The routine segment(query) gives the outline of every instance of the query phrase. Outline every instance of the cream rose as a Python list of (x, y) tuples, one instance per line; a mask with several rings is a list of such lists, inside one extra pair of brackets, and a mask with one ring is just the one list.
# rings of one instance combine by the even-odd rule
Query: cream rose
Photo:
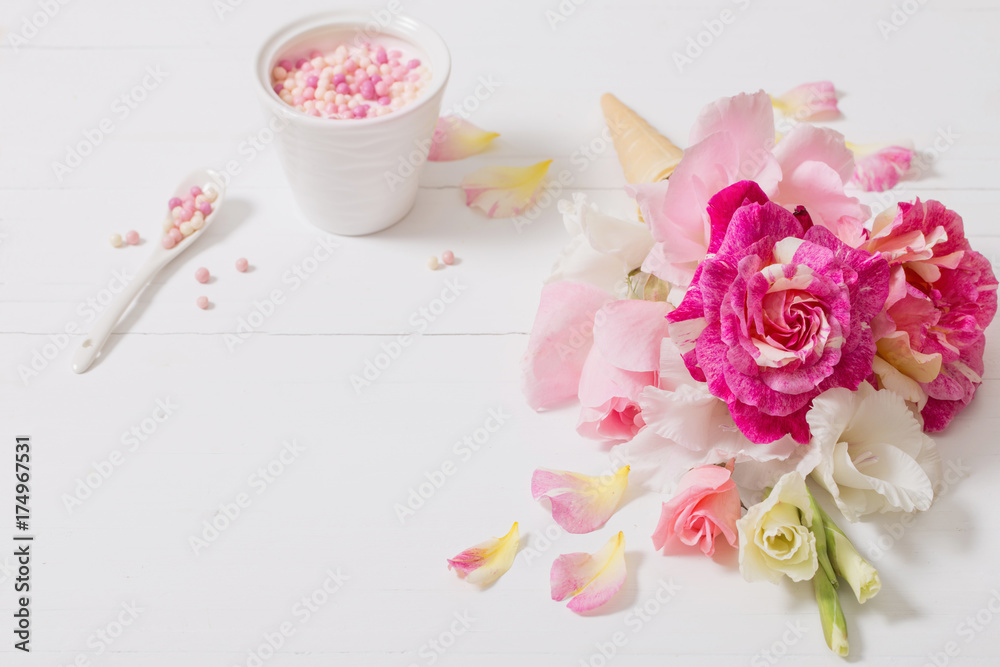
[(818, 568), (818, 559), (815, 535), (810, 531), (813, 515), (809, 492), (801, 473), (794, 471), (782, 476), (767, 497), (761, 502), (749, 508), (746, 515), (737, 522), (739, 538), (739, 556), (740, 570), (746, 580), (751, 582), (765, 580), (777, 583), (784, 574), (794, 581), (810, 580)]

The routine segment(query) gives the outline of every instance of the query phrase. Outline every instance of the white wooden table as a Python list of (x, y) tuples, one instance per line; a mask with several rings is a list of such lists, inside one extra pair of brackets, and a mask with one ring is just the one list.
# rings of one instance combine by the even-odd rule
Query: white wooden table
[[(87, 0), (4, 0), (0, 13), (0, 440), (0, 499), (12, 515), (14, 436), (33, 436), (32, 654), (13, 651), (13, 541), (0, 550), (2, 664), (137, 666), (266, 665), (305, 667), (340, 665), (835, 665), (825, 648), (809, 586), (745, 584), (728, 549), (718, 558), (655, 555), (650, 540), (662, 498), (635, 489), (605, 529), (587, 536), (564, 535), (529, 494), (530, 472), (539, 466), (598, 472), (608, 464), (603, 447), (574, 435), (575, 410), (536, 415), (523, 404), (517, 372), (543, 279), (566, 237), (554, 205), (523, 230), (463, 206), (461, 176), (485, 164), (523, 165), (554, 157), (553, 175), (568, 169), (573, 186), (612, 211), (631, 211), (614, 151), (601, 143), (600, 94), (610, 89), (681, 144), (699, 107), (720, 95), (761, 88), (777, 93), (805, 81), (828, 78), (840, 88), (845, 119), (833, 124), (855, 142), (908, 140), (937, 156), (930, 171), (880, 200), (938, 198), (962, 214), (974, 244), (995, 262), (1000, 252), (1000, 45), (1000, 6), (995, 0), (849, 1), (822, 10), (813, 3), (685, 0), (449, 2), (399, 0), (405, 11), (434, 25), (450, 45), (455, 65), (444, 105), (470, 108), (472, 122), (503, 134), (489, 153), (466, 161), (428, 165), (415, 210), (396, 227), (372, 237), (341, 239), (325, 261), (325, 238), (298, 215), (273, 150), (249, 142), (263, 127), (252, 89), (251, 60), (256, 47), (280, 22), (337, 5), (317, 0)], [(1000, 335), (990, 334), (986, 379), (975, 402), (939, 440), (951, 480), (930, 512), (905, 526), (893, 515), (847, 527), (857, 544), (881, 569), (884, 591), (863, 609), (844, 596), (854, 661), (884, 665), (996, 665), (1000, 652), (1000, 592), (997, 434), (1000, 430)], [(71, 350), (107, 292), (145, 259), (166, 196), (181, 176), (198, 166), (224, 167), (237, 163), (224, 218), (144, 292), (95, 367), (82, 377), (69, 372)], [(548, 567), (558, 553), (594, 550), (618, 529), (627, 535), (629, 578), (623, 591), (599, 613), (581, 618), (548, 598)], [(517, 519), (525, 544), (511, 572), (483, 593), (446, 570), (444, 559), (491, 535), (501, 535)], [(102, 124), (112, 130), (60, 180), (53, 165), (81, 142), (95, 143)], [(137, 228), (146, 246), (113, 250), (107, 237)], [(430, 273), (425, 258), (451, 248), (461, 262)], [(357, 392), (351, 383), (369, 362), (387, 367)], [(674, 57), (692, 38), (703, 52), (679, 70)], [(427, 496), (411, 516), (397, 516), (413, 491)], [(461, 295), (436, 316), (436, 299), (449, 288)], [(216, 277), (203, 287), (192, 278), (200, 265)], [(13, 516), (3, 519), (0, 541), (13, 537)], [(248, 257), (254, 270), (238, 275), (232, 263)], [(203, 293), (215, 305), (203, 313), (193, 303)], [(488, 436), (483, 429), (491, 415), (503, 424)], [(385, 364), (400, 335), (408, 345)], [(475, 100), (482, 80), (495, 90)], [(234, 338), (245, 320), (253, 334)], [(358, 0), (375, 12), (386, 4)]]

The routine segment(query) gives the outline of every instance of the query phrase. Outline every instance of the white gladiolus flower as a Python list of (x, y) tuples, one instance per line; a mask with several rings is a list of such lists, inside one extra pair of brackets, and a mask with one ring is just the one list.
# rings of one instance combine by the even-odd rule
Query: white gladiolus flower
[(856, 391), (840, 388), (828, 390), (815, 399), (807, 417), (814, 445), (820, 451), (820, 461), (812, 475), (831, 495), (847, 520), (856, 521), (861, 516), (877, 512), (927, 510), (934, 498), (934, 488), (941, 478), (941, 463), (934, 441), (927, 436), (902, 397), (889, 390), (876, 390), (866, 382)]

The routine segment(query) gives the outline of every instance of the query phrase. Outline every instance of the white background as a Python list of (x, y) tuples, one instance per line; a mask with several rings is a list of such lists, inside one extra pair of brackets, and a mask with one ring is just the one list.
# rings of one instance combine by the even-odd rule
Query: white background
[[(528, 492), (532, 469), (543, 466), (597, 473), (608, 465), (603, 448), (574, 434), (575, 410), (536, 415), (523, 404), (517, 372), (543, 279), (566, 237), (554, 205), (523, 230), (464, 207), (461, 176), (487, 164), (525, 165), (553, 157), (552, 175), (569, 169), (574, 186), (613, 212), (632, 211), (613, 150), (601, 149), (600, 93), (613, 91), (681, 145), (700, 106), (717, 97), (762, 88), (775, 94), (807, 80), (831, 79), (841, 92), (845, 119), (832, 124), (854, 142), (913, 140), (920, 151), (938, 151), (932, 170), (883, 199), (938, 198), (962, 214), (974, 245), (995, 262), (998, 256), (1000, 59), (998, 3), (989, 0), (861, 1), (830, 3), (629, 0), (562, 3), (566, 21), (550, 24), (560, 2), (402, 2), (404, 9), (440, 30), (455, 60), (444, 106), (469, 103), (481, 77), (500, 83), (469, 119), (502, 135), (489, 153), (466, 161), (427, 166), (416, 207), (398, 226), (372, 237), (338, 240), (339, 248), (297, 289), (282, 277), (311, 254), (321, 236), (298, 215), (272, 148), (250, 157), (240, 144), (263, 127), (251, 84), (254, 49), (279, 25), (338, 2), (245, 0), (220, 16), (210, 0), (70, 0), (20, 49), (10, 43), (45, 2), (4, 0), (0, 13), (0, 434), (0, 515), (13, 519), (13, 436), (33, 436), (34, 655), (12, 654), (12, 558), (0, 559), (2, 664), (141, 666), (245, 665), (265, 636), (289, 621), (296, 631), (267, 665), (602, 665), (599, 646), (624, 633), (612, 665), (772, 665), (774, 649), (785, 665), (839, 665), (825, 649), (810, 586), (747, 584), (739, 577), (734, 551), (722, 548), (715, 562), (696, 553), (667, 557), (654, 553), (650, 539), (662, 498), (634, 487), (605, 529), (582, 537), (562, 534)], [(891, 514), (846, 528), (883, 574), (883, 593), (862, 608), (845, 594), (853, 660), (863, 664), (924, 666), (951, 641), (961, 653), (947, 664), (995, 665), (1000, 654), (1000, 619), (967, 633), (962, 620), (985, 609), (1000, 587), (997, 497), (1000, 367), (996, 327), (989, 333), (986, 378), (975, 401), (938, 441), (946, 465), (957, 471), (931, 511), (905, 527)], [(69, 356), (82, 336), (58, 337), (71, 323), (87, 329), (85, 300), (99, 298), (115, 272), (138, 268), (156, 236), (164, 202), (178, 180), (196, 166), (221, 167), (238, 160), (225, 212), (205, 238), (158, 277), (117, 330), (98, 365), (81, 377), (69, 372)], [(626, 533), (629, 581), (610, 604), (585, 618), (548, 599), (548, 566), (558, 553), (595, 550), (618, 529)], [(444, 559), (491, 535), (501, 535), (518, 520), (524, 548), (510, 573), (482, 593), (447, 571)], [(414, 333), (413, 314), (433, 303), (451, 279), (460, 281), (462, 295), (360, 394), (349, 381), (399, 335)], [(52, 167), (107, 116), (115, 130), (61, 182)], [(458, 470), (403, 524), (393, 508), (448, 460)], [(275, 288), (286, 298), (255, 334), (231, 350), (225, 337)], [(242, 492), (253, 502), (196, 556), (188, 541)], [(292, 438), (306, 449), (259, 496), (249, 478)], [(117, 449), (125, 460), (86, 500), (68, 512), (63, 499)], [(122, 443), (121, 435), (151, 416), (160, 398), (178, 407), (135, 452)], [(292, 608), (338, 570), (349, 578), (305, 624)], [(483, 425), (492, 408), (508, 416), (482, 449), (464, 461), (453, 445)], [(168, 74), (125, 119), (114, 102), (141, 82), (148, 66)], [(101, 655), (97, 635), (132, 601), (144, 611)], [(107, 236), (139, 229), (146, 245), (115, 250)], [(702, 53), (679, 71), (673, 58), (701, 33)], [(451, 248), (461, 262), (430, 273), (425, 258)], [(680, 587), (668, 604), (651, 603), (662, 580)], [(471, 615), (471, 629), (448, 641), (455, 613)], [(732, 21), (715, 37), (707, 29), (728, 8)], [(209, 267), (215, 279), (203, 287), (192, 276), (198, 266)], [(248, 257), (254, 270), (238, 275), (232, 263)], [(594, 162), (579, 158), (592, 141), (599, 154)], [(647, 605), (654, 612), (638, 623), (633, 607)], [(204, 293), (214, 305), (203, 313), (193, 303)], [(431, 640), (451, 645), (442, 655), (433, 651)], [(879, 20), (899, 28), (883, 36)]]

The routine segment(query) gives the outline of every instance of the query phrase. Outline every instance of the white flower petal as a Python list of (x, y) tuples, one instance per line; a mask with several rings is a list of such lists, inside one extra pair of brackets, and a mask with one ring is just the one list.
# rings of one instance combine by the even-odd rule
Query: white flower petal
[(812, 443), (819, 452), (819, 462), (812, 475), (831, 495), (846, 518), (854, 522), (862, 516), (877, 512), (927, 510), (934, 497), (934, 487), (941, 477), (941, 465), (934, 441), (927, 436), (902, 397), (886, 389), (877, 391), (865, 382), (855, 393), (844, 389), (829, 390), (815, 399), (807, 417), (812, 436)]

